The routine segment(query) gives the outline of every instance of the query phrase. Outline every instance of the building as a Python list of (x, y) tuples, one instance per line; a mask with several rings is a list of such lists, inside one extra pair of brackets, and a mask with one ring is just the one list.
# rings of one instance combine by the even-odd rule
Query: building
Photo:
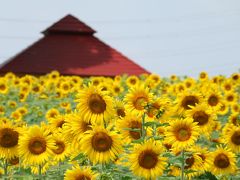
[(27, 74), (40, 75), (48, 73), (53, 70), (56, 70), (65, 75), (94, 76), (112, 76), (125, 74), (132, 75), (138, 75), (149, 72), (135, 63), (131, 60), (97, 38), (93, 35), (97, 32), (87, 25), (71, 15), (67, 15), (42, 32), (44, 36), (36, 42), (6, 62), (0, 69), (1, 74), (9, 72), (12, 72), (16, 74)]

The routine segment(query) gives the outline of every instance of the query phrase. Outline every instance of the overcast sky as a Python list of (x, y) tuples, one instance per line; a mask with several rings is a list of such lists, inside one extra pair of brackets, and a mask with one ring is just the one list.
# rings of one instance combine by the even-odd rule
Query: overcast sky
[(0, 2), (0, 63), (24, 49), (43, 36), (39, 33), (67, 14), (72, 14), (90, 26), (97, 31), (96, 36), (151, 72), (157, 73), (161, 76), (168, 76), (172, 74), (182, 75), (197, 76), (199, 72), (206, 71), (211, 75), (223, 74), (228, 75), (238, 71), (240, 67), (240, 0), (134, 0), (42, 0), (38, 1), (28, 0), (8, 0)]

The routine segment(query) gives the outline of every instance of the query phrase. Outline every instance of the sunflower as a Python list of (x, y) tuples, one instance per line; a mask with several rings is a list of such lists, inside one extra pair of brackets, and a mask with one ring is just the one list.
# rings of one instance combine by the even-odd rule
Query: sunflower
[(165, 134), (165, 141), (171, 144), (172, 144), (173, 148), (176, 148), (181, 150), (194, 144), (198, 137), (200, 132), (200, 129), (197, 122), (193, 122), (193, 120), (189, 118), (185, 118), (187, 119), (183, 119), (179, 120), (179, 119), (173, 121), (168, 124), (170, 124), (167, 128)]
[[(124, 140), (125, 141), (128, 143), (129, 143), (133, 140), (137, 140), (137, 139), (141, 138), (142, 121), (142, 117), (133, 113), (128, 113), (126, 116), (121, 119), (118, 120), (117, 125), (118, 129), (120, 130)], [(130, 130), (133, 129), (135, 130)]]
[(227, 91), (229, 92), (225, 93), (224, 97), (227, 103), (227, 104), (231, 105), (236, 103), (237, 101), (238, 103), (238, 97), (237, 93), (236, 93), (232, 91)]
[(81, 167), (78, 165), (76, 166), (75, 166), (70, 170), (68, 169), (65, 173), (65, 175), (64, 180), (95, 180), (97, 178), (98, 174), (94, 173), (91, 169), (90, 167)]
[(9, 90), (9, 88), (6, 82), (1, 80), (0, 81), (0, 93), (3, 94), (7, 94)]
[(145, 111), (145, 106), (152, 101), (153, 96), (149, 89), (150, 88), (144, 87), (144, 84), (141, 85), (132, 87), (126, 95), (124, 99), (125, 103), (126, 101), (126, 106), (125, 106), (128, 111), (137, 114), (142, 115)]
[(90, 120), (85, 120), (81, 113), (75, 112), (76, 113), (71, 113), (67, 115), (66, 116), (66, 122), (64, 125), (63, 130), (64, 136), (65, 136), (67, 141), (72, 142), (79, 142), (81, 138), (85, 132), (92, 129), (91, 127), (92, 125)]
[(213, 122), (217, 117), (211, 109), (210, 110), (206, 104), (197, 104), (196, 106), (191, 109), (187, 111), (186, 112), (186, 116), (194, 120), (193, 121), (193, 122), (197, 122), (199, 127), (200, 127), (200, 132), (205, 134), (208, 135), (211, 133)]
[(235, 83), (239, 82), (240, 78), (240, 73), (233, 73), (231, 76), (231, 80)]
[(202, 97), (200, 93), (192, 91), (191, 92), (189, 91), (185, 91), (181, 92), (178, 96), (176, 100), (177, 105), (177, 109), (176, 109), (178, 114), (183, 114), (186, 110), (190, 110), (191, 108), (191, 106), (196, 106), (196, 104), (200, 104), (202, 101)]
[(126, 115), (125, 111), (125, 107), (123, 106), (125, 106), (123, 102), (119, 100), (116, 100), (114, 103), (114, 108), (116, 112), (117, 117), (124, 117)]
[(113, 90), (111, 90), (114, 96), (119, 96), (124, 90), (124, 88), (118, 83), (114, 83), (111, 88)]
[(230, 151), (231, 150), (225, 147), (224, 149), (222, 146), (218, 146), (216, 150), (215, 151), (211, 153), (211, 159), (210, 172), (215, 175), (223, 175), (232, 174), (236, 172), (236, 167), (237, 169), (236, 162), (236, 155)]
[(224, 134), (223, 135), (223, 140), (226, 145), (227, 143), (228, 148), (229, 146), (233, 152), (238, 153), (240, 152), (240, 127), (235, 126), (231, 126), (227, 132), (226, 130)]
[(217, 112), (218, 115), (226, 115), (229, 111), (229, 107), (226, 102), (227, 101), (222, 101), (219, 109)]
[(51, 118), (48, 118), (48, 121), (50, 129), (52, 132), (58, 131), (63, 128), (64, 123), (65, 125), (66, 120), (66, 116), (64, 115), (59, 114)]
[(208, 80), (208, 76), (207, 72), (204, 72), (204, 71), (199, 74), (199, 79), (200, 81), (204, 81)]
[(53, 153), (54, 153), (53, 160), (58, 161), (56, 162), (62, 161), (60, 162), (64, 161), (65, 158), (69, 156), (71, 152), (70, 145), (65, 139), (63, 135), (64, 134), (57, 132), (59, 133), (55, 133), (52, 135), (56, 148), (52, 149)]
[(25, 107), (20, 107), (17, 109), (15, 110), (17, 111), (23, 116), (27, 114), (28, 112), (27, 108)]
[(77, 96), (77, 100), (75, 100), (79, 103), (77, 104), (77, 108), (81, 114), (84, 118), (85, 119), (91, 120), (92, 123), (102, 124), (107, 122), (110, 117), (114, 114), (113, 103), (112, 98), (106, 94), (108, 93), (106, 92), (101, 90), (100, 88), (92, 86), (90, 86), (85, 88), (81, 91), (79, 93)]
[(48, 121), (50, 118), (53, 118), (60, 114), (60, 113), (57, 109), (53, 108), (51, 109), (50, 109), (47, 111), (45, 116)]
[(106, 129), (100, 126), (93, 126), (91, 130), (85, 132), (84, 135), (81, 140), (80, 143), (82, 147), (81, 148), (84, 154), (86, 154), (93, 163), (93, 164), (102, 163), (108, 163), (111, 161), (115, 161), (120, 153), (121, 153), (123, 148), (122, 147), (123, 145), (121, 139), (121, 135), (116, 132), (117, 131), (110, 130), (111, 126)]
[(139, 79), (137, 76), (133, 75), (131, 76), (129, 76), (126, 81), (126, 84), (129, 86), (127, 87), (132, 87), (138, 85), (140, 80)]
[(47, 161), (52, 154), (53, 154), (51, 149), (52, 149), (56, 148), (53, 140), (51, 136), (49, 131), (45, 128), (35, 125), (31, 127), (19, 137), (19, 154), (20, 158), (22, 158), (24, 164), (37, 165), (41, 165)]
[(228, 122), (234, 124), (235, 126), (239, 126), (240, 124), (240, 114), (238, 113), (232, 113), (228, 118)]
[(8, 122), (4, 123), (1, 123), (0, 126), (0, 158), (5, 158), (9, 159), (13, 157), (18, 155), (18, 151), (19, 133), (20, 129), (15, 127), (10, 123), (12, 122)]
[(219, 91), (216, 86), (215, 88), (213, 88), (207, 91), (207, 93), (205, 97), (205, 101), (208, 105), (211, 108), (216, 111), (218, 111), (221, 107), (223, 99), (223, 98), (220, 91)]
[(240, 106), (238, 102), (234, 103), (231, 105), (231, 112), (236, 113), (240, 113)]
[(148, 140), (141, 144), (137, 144), (133, 147), (132, 151), (128, 157), (129, 161), (130, 170), (137, 176), (143, 177), (147, 179), (156, 179), (157, 177), (162, 175), (164, 170), (167, 163), (167, 158), (165, 157), (160, 156), (162, 155), (160, 154), (164, 152), (164, 150), (163, 146), (159, 142), (152, 140)]

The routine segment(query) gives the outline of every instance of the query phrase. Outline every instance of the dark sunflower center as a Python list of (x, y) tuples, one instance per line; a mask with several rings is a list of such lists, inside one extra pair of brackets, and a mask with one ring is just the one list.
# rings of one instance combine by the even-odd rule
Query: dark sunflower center
[(158, 161), (158, 154), (157, 154), (151, 150), (146, 150), (142, 152), (141, 153), (138, 157), (138, 162), (140, 166), (146, 169), (151, 169), (155, 167)]
[(204, 124), (208, 123), (209, 117), (210, 116), (203, 111), (198, 111), (196, 112), (195, 112), (193, 116), (194, 122), (198, 122), (198, 125), (202, 126), (200, 125), (206, 125)]
[(191, 136), (191, 132), (189, 128), (185, 127), (180, 127), (182, 128), (179, 128), (175, 134), (176, 134), (176, 136), (177, 140), (181, 141), (185, 141), (189, 139)]
[(214, 165), (220, 168), (227, 168), (230, 164), (229, 159), (226, 155), (222, 153), (223, 154), (220, 154), (216, 156), (214, 161)]
[(216, 95), (211, 95), (208, 100), (208, 104), (211, 106), (216, 106), (218, 103), (219, 102), (218, 97), (214, 96)]
[(236, 145), (240, 145), (240, 131), (236, 131), (236, 133), (235, 131), (231, 138), (231, 141)]
[[(129, 128), (136, 129), (141, 129), (142, 128), (142, 124), (140, 122), (136, 121), (131, 121)], [(140, 132), (135, 131), (131, 131), (130, 129), (129, 133), (132, 138), (136, 140), (140, 138), (141, 136)]]
[(191, 96), (186, 96), (183, 100), (182, 102), (182, 106), (185, 110), (192, 109), (188, 106), (195, 106), (195, 104), (199, 103), (199, 99), (198, 101), (197, 97), (190, 95)]
[(199, 154), (198, 156), (204, 161), (206, 158), (207, 157), (203, 154)]
[(231, 85), (227, 84), (226, 86), (225, 84), (225, 89), (229, 91), (230, 89), (231, 91)]
[(125, 117), (125, 112), (123, 108), (119, 108), (118, 110), (117, 108), (117, 115), (121, 117)]
[(233, 78), (234, 80), (238, 80), (239, 78), (239, 76), (238, 75), (234, 75)]
[(0, 85), (0, 90), (5, 90), (6, 88), (7, 87), (3, 84)]
[(91, 111), (96, 114), (100, 114), (104, 112), (106, 109), (106, 104), (102, 97), (100, 95), (96, 94), (92, 94), (89, 99), (89, 103), (88, 104)]
[(114, 90), (117, 94), (118, 93), (120, 92), (120, 88), (119, 87), (115, 87)]
[(190, 157), (185, 160), (185, 162), (186, 164), (184, 168), (187, 169), (191, 168), (194, 163), (195, 160), (193, 156)]
[(0, 131), (0, 146), (4, 147), (5, 148), (10, 148), (16, 146), (18, 143), (19, 133), (10, 128), (5, 128), (1, 130)]
[(92, 138), (92, 142), (91, 140), (92, 146), (94, 149), (95, 150), (99, 152), (103, 152), (108, 151), (112, 146), (112, 142), (113, 144), (112, 138), (105, 133), (103, 132), (97, 132)]
[(28, 145), (28, 147), (29, 151), (33, 154), (38, 155), (46, 151), (46, 143), (45, 139), (44, 139), (40, 137), (35, 137), (31, 139)]
[(201, 80), (202, 79), (206, 78), (206, 74), (205, 73), (201, 73), (200, 76)]
[(13, 157), (15, 158), (12, 158), (8, 160), (9, 164), (14, 165), (20, 164), (19, 163), (19, 158), (17, 157)]
[(143, 96), (139, 97), (138, 96), (134, 102), (133, 101), (134, 107), (138, 110), (143, 110), (145, 105), (147, 104), (147, 98)]
[(135, 79), (131, 79), (130, 82), (133, 86), (134, 85), (136, 84), (136, 80)]
[(91, 178), (82, 174), (78, 175), (75, 177), (75, 180), (91, 180)]
[(235, 98), (231, 95), (230, 94), (227, 98), (227, 101), (232, 102), (234, 99)]
[(59, 141), (56, 142), (56, 147), (58, 148), (54, 149), (53, 148), (53, 152), (56, 154), (62, 154), (64, 152), (65, 148), (65, 144), (63, 142)]

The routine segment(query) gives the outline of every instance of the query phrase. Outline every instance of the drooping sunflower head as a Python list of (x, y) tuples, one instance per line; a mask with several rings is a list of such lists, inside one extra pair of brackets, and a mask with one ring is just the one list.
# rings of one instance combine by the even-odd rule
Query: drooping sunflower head
[(223, 146), (218, 146), (216, 150), (215, 151), (211, 153), (211, 169), (210, 169), (212, 174), (217, 175), (224, 175), (231, 174), (236, 172), (236, 155), (230, 151), (230, 149), (222, 147)]
[(164, 149), (160, 143), (152, 140), (148, 140), (141, 144), (137, 144), (133, 147), (132, 151), (129, 156), (129, 164), (130, 168), (135, 175), (146, 178), (147, 179), (154, 179), (158, 176), (162, 175), (166, 165), (166, 158), (161, 156), (161, 153), (163, 153)]
[(66, 121), (66, 116), (64, 115), (59, 114), (53, 117), (48, 119), (48, 121), (50, 128), (52, 132), (57, 131), (63, 128), (64, 125)]
[(120, 153), (121, 153), (123, 148), (122, 147), (123, 144), (121, 135), (116, 132), (117, 131), (111, 130), (111, 128), (110, 127), (106, 129), (101, 126), (93, 126), (92, 130), (86, 131), (84, 135), (80, 141), (80, 143), (82, 147), (81, 148), (84, 154), (86, 154), (93, 163), (93, 164), (102, 163), (107, 163), (111, 161), (115, 161)]
[(19, 137), (19, 129), (15, 127), (9, 122), (5, 123), (2, 123), (0, 126), (0, 157), (9, 159), (13, 157), (18, 155), (18, 150), (17, 152)]
[(98, 174), (93, 172), (90, 167), (81, 167), (78, 165), (74, 167), (71, 170), (69, 169), (66, 171), (64, 177), (65, 175), (64, 180), (95, 180), (97, 178)]
[(126, 103), (126, 109), (130, 112), (131, 112), (142, 115), (145, 111), (145, 106), (152, 101), (153, 97), (152, 92), (151, 94), (149, 88), (145, 87), (143, 84), (139, 86), (136, 86), (132, 87), (126, 95), (124, 99), (124, 100)]
[(190, 146), (194, 144), (198, 137), (200, 132), (200, 129), (196, 122), (193, 122), (193, 120), (189, 118), (185, 118), (187, 119), (178, 119), (171, 122), (167, 129), (165, 133), (165, 140), (171, 144), (174, 148), (183, 149)]
[(90, 86), (91, 87), (87, 87), (78, 93), (77, 100), (76, 100), (78, 103), (77, 108), (85, 117), (85, 119), (89, 119), (92, 123), (103, 124), (104, 121), (107, 122), (113, 114), (114, 113), (113, 104), (112, 98), (99, 88), (98, 87)]

